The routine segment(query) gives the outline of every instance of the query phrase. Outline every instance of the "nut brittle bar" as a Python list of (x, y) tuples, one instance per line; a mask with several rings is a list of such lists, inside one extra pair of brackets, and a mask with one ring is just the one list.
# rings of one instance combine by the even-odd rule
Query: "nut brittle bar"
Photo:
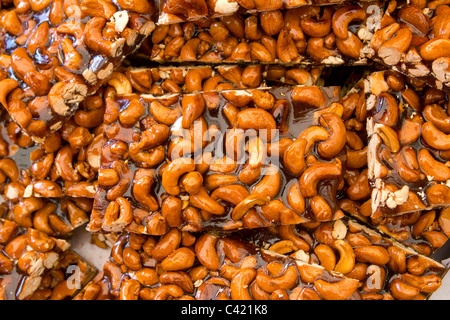
[(359, 282), (358, 291), (363, 299), (377, 300), (408, 299), (426, 299), (441, 286), (443, 278), (447, 270), (445, 266), (389, 238), (384, 237), (379, 233), (347, 217), (343, 217), (337, 221), (283, 226), (269, 230), (244, 230), (230, 236), (243, 239), (263, 248), (301, 260), (307, 263), (319, 264), (327, 270), (341, 273), (348, 278), (357, 279)]
[(73, 117), (64, 124), (62, 128), (48, 136), (43, 143), (37, 144), (28, 136), (24, 134), (18, 124), (12, 120), (6, 110), (2, 110), (0, 121), (1, 136), (0, 143), (0, 196), (2, 200), (0, 217), (16, 222), (21, 227), (32, 227), (49, 235), (67, 238), (74, 229), (88, 222), (93, 200), (98, 167), (100, 163), (100, 151), (103, 140), (103, 131), (102, 127), (104, 108), (103, 101), (100, 95), (101, 89), (98, 94), (87, 97), (80, 105)]
[(358, 64), (366, 65), (365, 49), (369, 42), (373, 33), (378, 30), (385, 4), (371, 3), (357, 3), (359, 4), (328, 6), (308, 6), (286, 10), (276, 10), (254, 14), (235, 14), (219, 18), (204, 19), (192, 22), (185, 22), (168, 25), (158, 25), (152, 35), (145, 40), (139, 54), (148, 57), (151, 61), (168, 62), (225, 63), (235, 63), (239, 62), (289, 65), (298, 64), (340, 65), (345, 64), (353, 65)]
[[(338, 192), (340, 207), (344, 213), (366, 224), (385, 235), (391, 236), (399, 242), (412, 248), (423, 255), (430, 256), (445, 244), (448, 238), (448, 213), (446, 208), (440, 210), (420, 211), (392, 216), (380, 210), (372, 212), (371, 207), (371, 200), (372, 188), (368, 181), (367, 146), (366, 118), (368, 113), (366, 107), (366, 94), (364, 88), (364, 81), (360, 81), (358, 76), (357, 81), (348, 92), (344, 93), (343, 101), (344, 113), (342, 117), (347, 130), (346, 149), (347, 156), (346, 165), (343, 176), (344, 181)], [(388, 82), (394, 81), (396, 73), (386, 76)]]
[(14, 221), (22, 227), (32, 227), (52, 236), (67, 236), (76, 228), (88, 222), (94, 196), (98, 167), (100, 163), (100, 151), (103, 140), (103, 131), (102, 127), (104, 108), (102, 96), (98, 93), (86, 98), (70, 120), (66, 121), (62, 128), (48, 136), (43, 143), (39, 144), (33, 142), (28, 136), (24, 135), (16, 123), (6, 117), (2, 123), (2, 146), (4, 157), (0, 159), (1, 178), (0, 183), (0, 191), (3, 202), (1, 217)]
[(0, 276), (0, 300), (41, 300), (48, 299), (57, 300), (70, 299), (86, 284), (94, 277), (97, 271), (93, 267), (74, 252), (69, 249), (70, 245), (67, 241), (51, 237), (35, 229), (29, 228), (22, 228), (12, 221), (0, 219), (0, 257), (1, 261)]
[(162, 237), (123, 233), (113, 247), (111, 256), (105, 264), (102, 271), (76, 296), (74, 300), (154, 300), (169, 299), (214, 300), (227, 299), (236, 300), (263, 299), (294, 300), (301, 299), (336, 300), (359, 299), (360, 295), (357, 291), (358, 281), (326, 270), (322, 266), (313, 265), (262, 249), (249, 243), (205, 233), (197, 235), (174, 228)]
[(97, 190), (88, 230), (92, 232), (113, 232), (126, 231), (155, 235), (164, 234), (169, 227), (178, 227), (185, 231), (197, 231), (211, 229), (227, 230), (296, 223), (312, 220), (330, 220), (342, 214), (337, 205), (336, 193), (345, 165), (344, 151), (346, 130), (341, 117), (343, 110), (338, 87), (317, 87), (285, 86), (281, 87), (188, 94), (176, 94), (159, 97), (135, 94), (111, 97), (111, 110), (105, 118), (105, 137)]
[[(387, 235), (391, 236), (400, 242), (413, 248), (422, 254), (429, 256), (445, 244), (447, 238), (446, 215), (439, 216), (440, 210), (422, 211), (416, 211), (392, 216), (392, 212), (388, 210), (372, 210), (372, 202), (371, 197), (374, 192), (373, 180), (369, 182), (369, 172), (367, 152), (367, 134), (364, 120), (369, 116), (369, 122), (372, 121), (372, 113), (366, 109), (366, 104), (368, 95), (366, 90), (369, 86), (368, 81), (382, 78), (393, 87), (401, 81), (407, 81), (409, 87), (417, 87), (416, 83), (396, 72), (378, 72), (364, 77), (343, 97), (343, 105), (349, 115), (345, 121), (347, 128), (347, 164), (344, 174), (345, 185), (339, 192), (340, 206), (345, 213), (369, 225), (373, 228)], [(410, 95), (412, 90), (403, 90), (402, 95), (407, 98), (408, 91)], [(390, 166), (395, 165), (393, 161), (390, 161)], [(400, 96), (400, 92), (393, 95)]]
[(368, 151), (368, 177), (373, 188), (372, 195), (372, 212), (379, 210), (391, 215), (426, 210), (448, 205), (450, 201), (450, 189), (449, 185), (450, 173), (447, 155), (450, 147), (447, 143), (448, 130), (445, 126), (448, 109), (448, 93), (425, 85), (420, 87), (412, 85), (410, 80), (398, 73), (393, 73), (389, 71), (381, 71), (370, 74), (365, 82), (366, 103), (368, 112), (367, 125), (367, 130), (369, 138)]
[[(439, 89), (449, 90), (450, 78), (450, 44), (448, 33), (448, 3), (439, 1), (405, 2), (360, 2), (352, 4), (322, 5), (308, 4), (297, 8), (286, 9), (281, 3), (262, 2), (261, 5), (276, 6), (267, 11), (260, 12), (256, 9), (250, 13), (240, 12), (217, 17), (208, 14), (207, 4), (199, 0), (203, 5), (191, 7), (181, 7), (179, 12), (192, 13), (204, 5), (209, 19), (190, 21), (183, 19), (175, 19), (170, 26), (160, 22), (152, 37), (148, 38), (142, 52), (155, 61), (197, 61), (205, 63), (232, 62), (238, 61), (285, 64), (366, 65), (374, 61), (422, 81)], [(163, 5), (168, 9), (177, 11), (176, 0), (167, 0)]]
[(135, 50), (146, 36), (154, 30), (154, 3), (146, 0), (137, 2), (117, 1), (118, 2), (83, 0), (79, 2), (60, 1), (19, 1), (13, 9), (3, 11), (0, 17), (1, 69), (1, 88), (0, 102), (8, 111), (13, 119), (23, 128), (24, 132), (38, 142), (42, 142), (44, 138), (61, 127), (64, 122), (76, 111), (79, 104), (84, 98), (97, 90), (124, 58)]

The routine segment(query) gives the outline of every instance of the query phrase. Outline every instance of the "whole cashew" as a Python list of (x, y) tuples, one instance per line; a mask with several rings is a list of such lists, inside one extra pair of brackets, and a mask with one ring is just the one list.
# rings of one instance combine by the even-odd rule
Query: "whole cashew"
[(190, 203), (192, 206), (210, 213), (216, 215), (221, 215), (225, 213), (225, 208), (217, 201), (212, 198), (208, 193), (204, 187), (203, 186), (197, 194), (190, 194), (189, 199)]
[(0, 81), (0, 103), (6, 108), (8, 107), (7, 98), (8, 94), (18, 87), (19, 83), (16, 80), (7, 78), (9, 79), (4, 79)]
[(144, 176), (134, 181), (132, 189), (133, 195), (136, 200), (137, 201), (142, 204), (151, 211), (156, 211), (159, 209), (159, 205), (156, 199), (151, 194), (150, 196), (150, 191), (154, 183), (153, 177), (149, 176)]
[(19, 227), (15, 222), (7, 220), (0, 220), (0, 244), (4, 245), (11, 241), (16, 233)]
[(334, 271), (341, 272), (339, 273), (345, 274), (351, 271), (352, 271), (355, 266), (355, 254), (352, 247), (349, 243), (344, 240), (336, 240), (334, 244), (336, 248), (339, 252), (340, 256), (339, 260), (336, 265)]
[(255, 185), (251, 189), (251, 193), (257, 193), (266, 195), (272, 199), (277, 195), (281, 188), (282, 180), (281, 175), (277, 167), (273, 166), (270, 166), (261, 180)]
[(249, 156), (248, 163), (252, 168), (259, 167), (264, 164), (265, 157), (267, 152), (266, 151), (266, 147), (262, 139), (258, 138), (259, 137), (255, 137), (250, 139), (248, 143), (247, 152), (248, 150)]
[(292, 101), (296, 102), (315, 107), (319, 109), (325, 108), (326, 102), (325, 94), (321, 91), (319, 87), (295, 87), (291, 92)]
[(178, 185), (178, 181), (181, 176), (185, 173), (191, 172), (195, 170), (195, 164), (193, 159), (187, 158), (179, 158), (170, 162), (164, 170), (162, 177), (162, 185), (165, 191), (171, 195), (178, 195), (181, 191)]
[(121, 285), (119, 299), (122, 300), (138, 300), (139, 296), (139, 292), (141, 287), (141, 285), (138, 280), (132, 279), (128, 279), (130, 280), (127, 280)]
[(347, 39), (343, 40), (339, 38), (336, 39), (336, 46), (337, 48), (344, 56), (349, 57), (356, 60), (361, 58), (361, 56), (365, 54), (363, 54), (364, 45), (362, 41), (354, 34), (350, 32), (349, 31), (349, 35)]
[(428, 293), (432, 293), (436, 291), (441, 285), (442, 284), (441, 279), (440, 277), (434, 274), (425, 275), (421, 276), (417, 276), (412, 274), (406, 273), (405, 273), (401, 275), (400, 274), (400, 278), (407, 283), (414, 286), (415, 287), (419, 288), (421, 292)]
[(413, 5), (409, 6), (406, 6), (399, 10), (397, 16), (402, 20), (412, 25), (416, 28), (423, 34), (425, 35), (429, 33), (429, 23), (427, 18), (423, 12), (417, 7)]
[(288, 290), (292, 289), (295, 285), (298, 279), (298, 275), (296, 266), (292, 265), (288, 266), (283, 274), (277, 277), (272, 277), (264, 272), (260, 270), (257, 275), (255, 280), (260, 288), (269, 293), (271, 293), (278, 289)]
[(158, 288), (155, 293), (154, 300), (165, 300), (169, 298), (170, 297), (176, 298), (180, 298), (184, 293), (183, 289), (176, 285), (172, 284), (166, 284), (168, 285), (163, 285)]
[(268, 204), (261, 206), (261, 210), (260, 213), (266, 220), (276, 222), (280, 220), (280, 215), (281, 211), (286, 207), (280, 199), (273, 199), (275, 200), (271, 200)]
[(258, 179), (261, 175), (262, 167), (251, 167), (248, 163), (244, 165), (244, 166), (240, 171), (238, 175), (238, 180), (242, 183), (248, 185), (250, 185), (257, 181)]
[(427, 61), (432, 61), (442, 57), (448, 57), (448, 53), (450, 49), (450, 39), (440, 38), (436, 38), (430, 40), (421, 46), (419, 53), (422, 58)]
[(332, 26), (332, 16), (334, 12), (333, 8), (329, 7), (325, 7), (323, 11), (322, 16), (317, 19), (310, 17), (306, 17), (300, 21), (300, 24), (304, 33), (312, 37), (320, 38), (325, 36), (330, 33)]
[(362, 7), (354, 5), (355, 6), (346, 6), (342, 7), (336, 11), (333, 15), (332, 20), (332, 26), (334, 34), (340, 39), (344, 40), (348, 38), (349, 35), (348, 26), (352, 21), (357, 20), (364, 20), (366, 17), (366, 11)]
[(14, 221), (19, 225), (25, 227), (33, 227), (33, 221), (31, 216), (34, 212), (43, 208), (45, 204), (41, 198), (31, 197), (22, 200), (16, 205), (13, 210), (14, 214)]
[(427, 121), (431, 121), (437, 128), (445, 133), (450, 133), (450, 118), (447, 114), (440, 106), (436, 104), (431, 104), (433, 105), (427, 105), (423, 111), (423, 115), (424, 117)]
[(268, 142), (271, 140), (275, 133), (276, 125), (275, 121), (272, 115), (268, 112), (262, 109), (256, 108), (246, 108), (238, 113), (237, 118), (237, 123), (239, 128), (245, 129), (263, 130), (267, 130), (266, 135), (262, 136), (260, 133), (260, 138), (261, 138)]
[(444, 133), (435, 126), (432, 122), (428, 121), (429, 122), (425, 122), (422, 126), (422, 136), (426, 143), (427, 143), (432, 147), (439, 150), (446, 150), (450, 149), (450, 135), (448, 135)]
[(277, 39), (277, 55), (279, 59), (283, 62), (290, 62), (295, 59), (298, 58), (299, 53), (294, 41), (291, 36), (289, 32), (286, 28), (283, 28), (280, 32)]
[(212, 75), (212, 69), (208, 67), (204, 67), (200, 68), (194, 68), (189, 70), (186, 74), (185, 80), (187, 92), (193, 92), (202, 91), (203, 85), (202, 87), (203, 80), (205, 80), (211, 77)]
[(280, 238), (289, 240), (290, 241), (300, 250), (302, 250), (306, 252), (309, 252), (311, 248), (312, 244), (308, 239), (308, 237), (302, 232), (297, 230), (294, 225), (280, 225), (278, 228), (278, 233), (280, 237)]
[(406, 145), (411, 144), (415, 141), (420, 137), (421, 129), (422, 123), (423, 125), (423, 118), (417, 115), (411, 119), (409, 118), (404, 120), (404, 121), (401, 127), (397, 132), (399, 140), (402, 145)]
[(380, 265), (384, 265), (388, 263), (390, 259), (389, 253), (384, 247), (376, 245), (369, 245), (371, 246), (366, 246), (354, 248), (354, 252), (358, 261), (363, 262), (368, 262), (372, 264)]
[(10, 182), (14, 182), (18, 181), (19, 177), (19, 170), (17, 165), (13, 159), (7, 158), (2, 158), (4, 159), (0, 159), (0, 170), (12, 181)]
[(195, 253), (189, 248), (185, 247), (181, 247), (176, 250), (164, 259), (161, 263), (161, 268), (166, 271), (177, 271), (186, 270), (190, 268), (194, 264), (195, 260)]
[(307, 143), (305, 147), (305, 154), (309, 154), (315, 143), (326, 140), (329, 138), (330, 134), (327, 129), (324, 128), (320, 126), (311, 126), (306, 129), (299, 135), (298, 139), (303, 139), (307, 141)]
[(203, 113), (205, 109), (206, 104), (202, 94), (193, 94), (184, 96), (181, 101), (182, 109), (182, 127), (186, 129), (191, 128), (195, 120), (200, 117)]
[(438, 181), (443, 181), (441, 182), (447, 181), (450, 177), (450, 168), (444, 164), (434, 159), (434, 158), (427, 149), (421, 149), (418, 154), (417, 158), (419, 163), (420, 169), (424, 174), (430, 177), (433, 177), (433, 180)]
[(346, 278), (338, 282), (334, 282), (332, 283), (324, 281), (326, 280), (319, 279), (314, 282), (314, 287), (322, 298), (326, 300), (345, 300), (349, 298), (357, 289), (359, 285), (359, 281), (355, 279), (350, 279)]
[(306, 205), (306, 203), (304, 197), (300, 191), (299, 185), (295, 183), (289, 188), (288, 193), (286, 199), (287, 197), (287, 202), (288, 204), (296, 213), (301, 214), (305, 211)]
[(314, 252), (317, 256), (319, 260), (321, 266), (325, 268), (327, 270), (334, 270), (336, 265), (336, 257), (332, 248), (325, 244), (319, 244), (314, 248)]
[(219, 238), (215, 236), (208, 234), (202, 234), (197, 240), (195, 246), (195, 252), (201, 264), (210, 270), (219, 270), (221, 263), (219, 256), (216, 249), (216, 245)]
[(180, 247), (181, 239), (181, 232), (176, 228), (171, 228), (168, 232), (164, 234), (156, 244), (151, 248), (152, 243), (147, 243), (147, 247), (144, 247), (145, 252), (149, 252), (152, 257), (159, 261), (163, 260), (173, 252)]
[(310, 199), (310, 206), (311, 210), (314, 215), (315, 220), (320, 221), (330, 221), (333, 217), (333, 211), (329, 204), (328, 203), (322, 196), (318, 195), (316, 195)]
[(142, 268), (142, 264), (140, 256), (138, 252), (130, 246), (128, 246), (124, 248), (122, 253), (123, 257), (123, 262), (126, 266), (128, 268), (131, 270), (136, 271), (140, 270)]
[(54, 212), (56, 211), (56, 206), (53, 202), (49, 202), (41, 209), (35, 212), (33, 220), (33, 227), (51, 236), (54, 236), (55, 234), (54, 230), (51, 227), (49, 223), (49, 215)]
[(38, 230), (30, 228), (29, 228), (27, 232), (27, 237), (28, 245), (35, 250), (35, 251), (44, 253), (48, 252), (53, 249), (56, 245), (56, 243), (55, 239)]
[(299, 179), (299, 185), (301, 194), (305, 197), (311, 197), (316, 196), (318, 192), (317, 188), (318, 182), (327, 179), (334, 179), (338, 178), (341, 174), (341, 169), (337, 165), (330, 163), (324, 163), (320, 162), (311, 165), (305, 170)]
[(254, 279), (257, 275), (257, 271), (253, 268), (245, 268), (239, 271), (238, 271), (236, 275), (232, 278), (230, 286), (231, 298), (234, 300), (252, 300), (252, 298), (249, 290), (249, 286)]
[(27, 235), (25, 234), (16, 237), (9, 242), (4, 248), (4, 253), (10, 258), (14, 260), (18, 260), (21, 255), (26, 251), (28, 244)]
[(168, 271), (164, 272), (160, 275), (160, 281), (162, 285), (173, 284), (179, 286), (184, 292), (189, 293), (193, 293), (194, 291), (194, 285), (192, 281), (192, 280), (187, 273), (180, 271), (175, 271), (167, 272)]
[(237, 205), (240, 202), (247, 196), (250, 194), (246, 187), (243, 186), (238, 184), (231, 184), (227, 186), (223, 186), (216, 189), (211, 193), (211, 198), (215, 200), (219, 199), (233, 204), (233, 205)]
[(235, 220), (240, 220), (250, 209), (256, 205), (262, 205), (266, 204), (270, 201), (270, 197), (260, 194), (256, 193), (252, 193), (246, 197), (236, 205), (231, 214), (232, 219)]
[(382, 92), (377, 97), (377, 106), (381, 106), (375, 110), (380, 110), (374, 117), (379, 124), (383, 124), (389, 127), (393, 127), (397, 123), (399, 115), (399, 107), (397, 102), (393, 95), (387, 92)]
[(204, 179), (204, 184), (205, 188), (209, 191), (213, 191), (219, 187), (224, 186), (235, 183), (239, 180), (238, 179), (235, 175), (213, 174), (208, 174)]
[(180, 108), (178, 107), (170, 108), (166, 106), (165, 106), (160, 102), (157, 100), (155, 100), (150, 102), (150, 106), (149, 108), (151, 113), (156, 120), (160, 123), (170, 126), (180, 117), (182, 113)]
[(407, 284), (398, 278), (395, 278), (390, 282), (389, 287), (391, 293), (396, 299), (403, 300), (409, 300), (413, 299), (419, 295), (420, 293), (420, 289), (413, 286)]
[(337, 50), (333, 49), (331, 50), (325, 47), (324, 38), (315, 38), (313, 37), (308, 39), (307, 44), (306, 50), (309, 55), (312, 59), (320, 62), (321, 61), (330, 57), (333, 57), (337, 55)]

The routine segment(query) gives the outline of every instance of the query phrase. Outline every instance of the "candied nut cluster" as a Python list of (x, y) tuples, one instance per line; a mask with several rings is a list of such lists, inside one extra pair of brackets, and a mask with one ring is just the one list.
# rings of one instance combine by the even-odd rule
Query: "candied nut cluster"
[[(448, 239), (450, 235), (450, 4), (448, 0), (351, 0), (144, 0), (140, 1), (108, 0), (4, 0), (0, 12), (0, 210), (0, 300), (427, 300), (442, 287), (448, 268)], [(105, 254), (101, 262), (96, 249)]]

